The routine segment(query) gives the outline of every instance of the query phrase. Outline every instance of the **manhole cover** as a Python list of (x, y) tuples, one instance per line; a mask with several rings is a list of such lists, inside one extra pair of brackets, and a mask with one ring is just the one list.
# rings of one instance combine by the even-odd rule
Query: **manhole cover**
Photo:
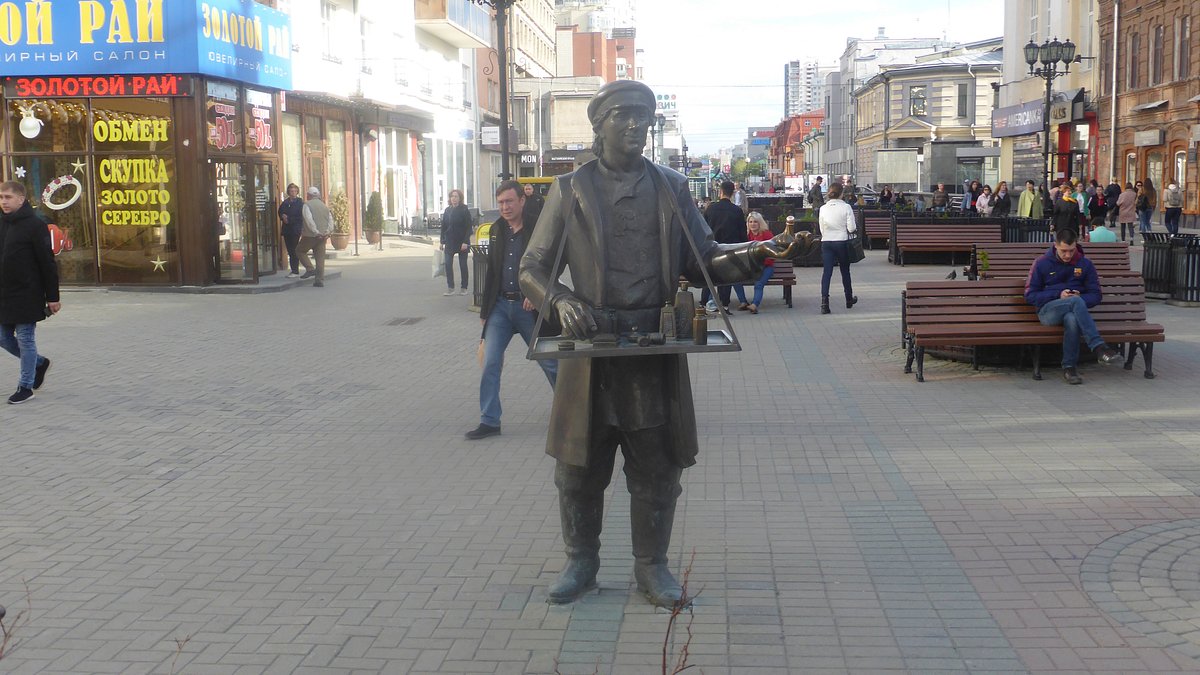
[(424, 317), (403, 317), (399, 318), (395, 318), (385, 323), (386, 326), (402, 326), (413, 325), (422, 321)]
[(1200, 660), (1200, 572), (1200, 520), (1190, 519), (1144, 526), (1110, 538), (1095, 548), (1081, 564), (1080, 575), (1083, 588), (1097, 606), (1115, 620), (1161, 644)]

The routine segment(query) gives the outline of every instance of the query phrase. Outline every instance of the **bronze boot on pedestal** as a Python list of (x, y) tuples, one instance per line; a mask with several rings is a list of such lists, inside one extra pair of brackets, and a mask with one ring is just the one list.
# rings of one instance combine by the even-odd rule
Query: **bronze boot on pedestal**
[(638, 591), (643, 593), (655, 606), (672, 609), (683, 597), (683, 589), (668, 569), (667, 553), (669, 548), (675, 509), (674, 501), (668, 506), (660, 506), (638, 499), (632, 499), (631, 506), (632, 547), (635, 559), (635, 575)]
[(568, 560), (566, 566), (554, 583), (549, 587), (547, 601), (551, 604), (565, 604), (573, 602), (589, 591), (597, 588), (596, 577), (599, 566), (599, 552), (603, 510), (603, 494), (597, 498), (585, 499), (571, 498), (560, 494), (560, 511), (563, 536)]

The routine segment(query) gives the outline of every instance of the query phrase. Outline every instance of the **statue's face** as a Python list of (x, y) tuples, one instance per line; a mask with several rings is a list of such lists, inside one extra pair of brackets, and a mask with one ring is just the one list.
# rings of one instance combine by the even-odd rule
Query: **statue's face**
[(604, 151), (624, 156), (641, 154), (645, 145), (651, 117), (649, 112), (641, 106), (617, 107), (609, 113), (603, 122), (600, 129)]

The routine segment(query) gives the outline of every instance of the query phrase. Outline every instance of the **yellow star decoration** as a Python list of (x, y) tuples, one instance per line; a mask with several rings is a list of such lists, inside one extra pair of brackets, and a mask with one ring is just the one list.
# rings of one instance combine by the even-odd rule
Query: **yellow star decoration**
[(153, 266), (154, 264), (154, 271), (165, 271), (164, 265), (169, 261), (162, 260), (160, 255), (154, 260), (150, 261)]
[(74, 167), (73, 174), (78, 173), (82, 173), (85, 167), (85, 163), (81, 161), (77, 161), (70, 164)]

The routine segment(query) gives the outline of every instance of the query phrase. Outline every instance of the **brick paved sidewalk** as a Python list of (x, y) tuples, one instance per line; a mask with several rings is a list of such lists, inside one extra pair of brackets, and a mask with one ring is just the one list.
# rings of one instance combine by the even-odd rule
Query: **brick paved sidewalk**
[[(252, 296), (71, 292), (64, 311), (39, 329), (39, 345), (54, 362), (45, 386), (27, 406), (0, 406), (0, 601), (12, 615), (25, 606), (25, 579), (34, 611), (0, 673), (168, 673), (181, 637), (176, 673), (553, 673), (658, 673), (667, 614), (651, 609), (632, 589), (627, 493), (618, 475), (607, 504), (600, 591), (571, 607), (547, 607), (544, 589), (563, 565), (551, 461), (542, 451), (551, 391), (515, 341), (505, 375), (503, 436), (474, 443), (461, 438), (478, 420), (477, 315), (467, 311), (468, 297), (441, 297), (443, 280), (429, 280), (429, 246), (410, 244), (331, 264), (344, 274), (326, 285)], [(734, 316), (744, 352), (692, 359), (703, 449), (699, 465), (686, 471), (671, 560), (679, 566), (695, 551), (691, 659), (704, 673), (857, 672), (1196, 672), (1200, 667), (1200, 433), (1195, 404), (1200, 360), (1200, 312), (1151, 303), (1151, 320), (1165, 324), (1168, 340), (1154, 351), (1158, 380), (1143, 380), (1138, 370), (1083, 368), (1083, 388), (1019, 372), (931, 361), (924, 385), (901, 373), (898, 294), (904, 280), (942, 278), (949, 266), (892, 267), (875, 252), (854, 270), (859, 306), (822, 317), (816, 311), (817, 270), (799, 270), (795, 310), (783, 308), (776, 288), (759, 316)], [(16, 378), (16, 360), (3, 357), (0, 377)]]

